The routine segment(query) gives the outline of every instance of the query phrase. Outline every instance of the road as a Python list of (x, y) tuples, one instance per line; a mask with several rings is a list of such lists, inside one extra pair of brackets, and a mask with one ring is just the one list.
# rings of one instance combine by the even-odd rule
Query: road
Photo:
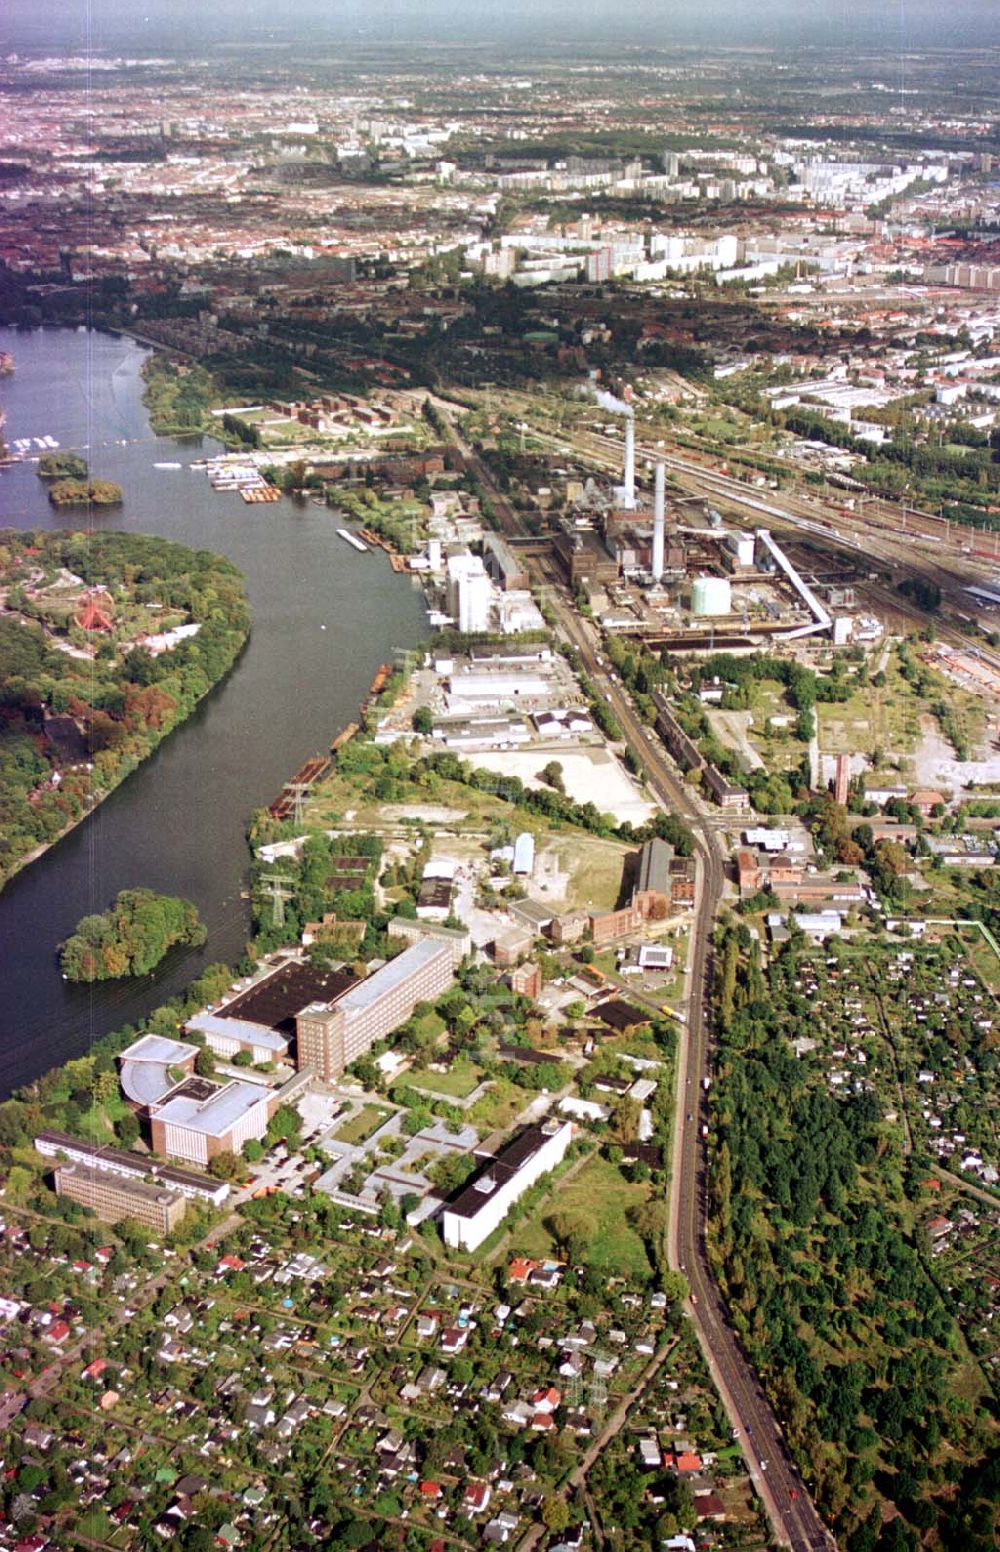
[[(710, 1075), (710, 1036), (706, 1017), (712, 974), (712, 939), (725, 881), (723, 855), (715, 815), (708, 815), (638, 715), (621, 682), (604, 668), (592, 634), (559, 587), (550, 586), (549, 599), (565, 638), (578, 650), (585, 673), (605, 698), (652, 791), (667, 811), (681, 815), (696, 834), (698, 864), (698, 891), (689, 963), (690, 996), (678, 1054), (676, 1125), (668, 1231), (670, 1265), (686, 1274), (692, 1295), (688, 1311), (778, 1543), (799, 1552), (830, 1552), (835, 1546), (787, 1452), (775, 1415), (735, 1334), (709, 1265), (706, 1245), (707, 1163), (700, 1133), (706, 1113), (702, 1080)], [(458, 434), (441, 404), (456, 443), (494, 508), (498, 525), (508, 536), (524, 533), (523, 522), (500, 491), (475, 450)], [(541, 580), (550, 585), (560, 581), (551, 561), (540, 556), (532, 561)]]
[(751, 1476), (765, 1506), (776, 1538), (797, 1552), (826, 1552), (834, 1545), (786, 1451), (774, 1413), (730, 1325), (726, 1309), (709, 1267), (706, 1252), (707, 1168), (699, 1131), (706, 1113), (701, 1080), (710, 1074), (710, 1046), (706, 1015), (712, 970), (711, 953), (715, 919), (724, 886), (724, 867), (719, 832), (648, 732), (618, 680), (605, 671), (586, 627), (569, 604), (553, 593), (549, 597), (563, 631), (579, 652), (587, 674), (604, 695), (652, 790), (669, 811), (680, 814), (695, 832), (698, 841), (699, 879), (689, 967), (691, 993), (686, 1027), (679, 1047), (677, 1113), (669, 1222), (670, 1263), (686, 1275), (693, 1296), (689, 1308), (705, 1355), (741, 1444)]

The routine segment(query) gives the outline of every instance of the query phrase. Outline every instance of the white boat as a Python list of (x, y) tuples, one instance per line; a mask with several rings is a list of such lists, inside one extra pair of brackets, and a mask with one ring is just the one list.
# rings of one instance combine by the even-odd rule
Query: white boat
[(178, 469), (182, 467), (181, 463), (177, 462), (158, 462), (153, 465), (154, 469), (165, 470), (171, 470)]
[(362, 553), (368, 553), (368, 547), (352, 533), (345, 529), (337, 529), (338, 535), (358, 551)]

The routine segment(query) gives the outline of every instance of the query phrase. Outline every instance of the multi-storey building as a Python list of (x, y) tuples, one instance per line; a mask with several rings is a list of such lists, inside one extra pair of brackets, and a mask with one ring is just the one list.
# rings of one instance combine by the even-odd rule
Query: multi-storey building
[(255, 1083), (234, 1081), (217, 1088), (192, 1080), (181, 1085), (150, 1111), (153, 1148), (156, 1152), (205, 1166), (219, 1154), (239, 1152), (246, 1140), (263, 1138), (271, 1115), (280, 1101), (274, 1092)]
[(544, 1174), (556, 1167), (565, 1156), (572, 1138), (573, 1124), (549, 1122), (539, 1126), (530, 1126), (510, 1141), (443, 1211), (442, 1228), (445, 1243), (453, 1248), (474, 1251), (500, 1225), (513, 1204)]
[(149, 1184), (144, 1181), (118, 1175), (79, 1163), (59, 1164), (54, 1172), (56, 1194), (90, 1208), (103, 1222), (114, 1224), (125, 1218), (132, 1218), (161, 1234), (167, 1234), (181, 1222), (186, 1209), (186, 1197), (160, 1184)]
[(414, 944), (362, 982), (352, 987), (334, 1003), (313, 1003), (300, 1012), (296, 1020), (298, 1065), (312, 1068), (325, 1079), (338, 1077), (352, 1062), (369, 1051), (374, 1044), (404, 1023), (418, 1002), (437, 998), (452, 984), (455, 968), (463, 954), (461, 939), (438, 940), (428, 937)]
[(46, 1158), (80, 1163), (89, 1169), (131, 1179), (141, 1179), (150, 1176), (155, 1184), (186, 1197), (220, 1207), (231, 1193), (228, 1183), (173, 1166), (161, 1164), (147, 1156), (85, 1141), (55, 1130), (40, 1132), (34, 1139), (35, 1150)]

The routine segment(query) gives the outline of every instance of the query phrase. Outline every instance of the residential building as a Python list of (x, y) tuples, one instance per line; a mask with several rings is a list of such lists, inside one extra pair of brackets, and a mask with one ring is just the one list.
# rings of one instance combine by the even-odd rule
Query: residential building
[(703, 781), (709, 795), (718, 806), (724, 810), (743, 811), (750, 807), (749, 796), (747, 791), (732, 784), (713, 765), (706, 765), (703, 772)]
[(569, 1121), (528, 1127), (509, 1142), (444, 1210), (442, 1217), (443, 1238), (451, 1248), (474, 1251), (499, 1227), (511, 1206), (543, 1175), (557, 1166), (566, 1155), (572, 1136), (572, 1125)]

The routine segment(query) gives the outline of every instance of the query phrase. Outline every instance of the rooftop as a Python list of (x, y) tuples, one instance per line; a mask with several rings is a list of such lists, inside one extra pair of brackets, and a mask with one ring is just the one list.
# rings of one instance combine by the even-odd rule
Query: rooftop
[[(532, 1125), (513, 1137), (496, 1156), (486, 1162), (485, 1167), (469, 1182), (455, 1199), (447, 1203), (446, 1211), (464, 1218), (473, 1218), (499, 1188), (508, 1183), (554, 1134), (540, 1125)], [(559, 1129), (570, 1127), (570, 1123), (564, 1122)]]
[(334, 1003), (356, 980), (349, 971), (323, 971), (308, 963), (293, 962), (284, 965), (222, 1006), (214, 1010), (213, 1017), (225, 1020), (235, 1020), (290, 1036), (295, 1033), (295, 1016), (306, 1006), (317, 1002)]
[(446, 949), (443, 943), (432, 938), (426, 938), (412, 945), (365, 980), (356, 984), (339, 999), (339, 1006), (347, 1013), (358, 1012), (370, 1008), (381, 998), (404, 984), (410, 977), (437, 960)]
[(181, 1094), (169, 1099), (155, 1110), (155, 1118), (166, 1123), (178, 1125), (209, 1136), (220, 1136), (228, 1131), (256, 1106), (268, 1103), (269, 1091), (257, 1084), (235, 1080), (213, 1092), (209, 1098), (199, 1099)]

